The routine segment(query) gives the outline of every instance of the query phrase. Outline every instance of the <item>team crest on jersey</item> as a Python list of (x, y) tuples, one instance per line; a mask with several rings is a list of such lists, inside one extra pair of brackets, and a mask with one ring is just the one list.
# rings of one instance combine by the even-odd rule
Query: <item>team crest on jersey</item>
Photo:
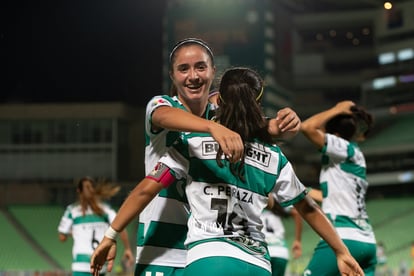
[(154, 99), (152, 103), (152, 106), (156, 106), (160, 104), (164, 104), (168, 102), (167, 101), (161, 98), (156, 98), (158, 99)]
[(245, 158), (255, 163), (257, 163), (262, 166), (268, 167), (269, 166), (271, 154), (265, 151), (265, 150), (255, 146), (250, 145), (250, 146), (247, 147), (245, 151)]

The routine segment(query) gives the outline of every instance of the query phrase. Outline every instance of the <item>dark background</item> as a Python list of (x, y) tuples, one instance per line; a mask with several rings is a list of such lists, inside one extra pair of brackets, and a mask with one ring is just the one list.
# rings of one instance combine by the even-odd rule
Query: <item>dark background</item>
[(61, 102), (114, 101), (121, 101), (143, 106), (152, 95), (160, 94), (162, 85), (162, 19), (165, 9), (165, 0), (147, 1), (138, 0), (106, 1), (59, 1), (14, 1), (8, 0), (0, 4), (1, 28), (0, 32), (1, 52), (1, 85), (0, 102), (5, 103)]

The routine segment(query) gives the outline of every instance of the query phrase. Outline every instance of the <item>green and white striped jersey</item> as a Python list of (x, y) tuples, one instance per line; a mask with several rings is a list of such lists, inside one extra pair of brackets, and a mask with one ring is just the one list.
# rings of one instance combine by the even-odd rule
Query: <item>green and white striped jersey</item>
[[(81, 272), (90, 272), (90, 259), (93, 252), (103, 238), (106, 230), (117, 214), (109, 205), (102, 203), (100, 204), (104, 211), (104, 215), (100, 216), (94, 213), (89, 206), (84, 215), (82, 213), (82, 206), (78, 203), (73, 203), (67, 207), (60, 221), (58, 228), (58, 232), (68, 235), (72, 235), (74, 242), (72, 252), (73, 257), (72, 266), (72, 271)], [(105, 271), (106, 267), (102, 270)]]
[(375, 243), (375, 237), (368, 219), (365, 200), (368, 184), (366, 177), (366, 162), (363, 154), (357, 144), (331, 134), (325, 134), (326, 143), (322, 151), (322, 166), (320, 176), (320, 183), (323, 196), (322, 209), (332, 220), (342, 239), (347, 239), (360, 241), (364, 242)]
[[(186, 260), (186, 249), (184, 245), (184, 241), (187, 233), (187, 222), (189, 214), (189, 209), (184, 189), (185, 180), (180, 180), (166, 189), (163, 189), (157, 197), (153, 199), (140, 215), (137, 237), (137, 263), (175, 267), (184, 267)], [(152, 98), (147, 105), (146, 111), (145, 128), (146, 145), (145, 150), (145, 169), (147, 174), (153, 169), (161, 157), (165, 154), (168, 149), (179, 136), (180, 132), (165, 129), (154, 132), (153, 129), (151, 116), (155, 109), (162, 106), (169, 106), (186, 110), (182, 103), (175, 97), (171, 97), (164, 95)], [(209, 120), (212, 115), (210, 105), (206, 106), (205, 118)]]
[[(244, 172), (245, 182), (230, 172), (228, 161), (223, 158), (223, 168), (216, 163), (216, 153), (219, 146), (210, 135), (201, 133), (183, 133), (181, 137), (160, 161), (169, 167), (176, 175), (177, 179), (187, 178), (186, 192), (191, 211), (191, 215), (188, 222), (189, 230), (185, 244), (190, 247), (194, 244), (212, 241), (218, 238), (235, 237), (243, 237), (261, 243), (265, 243), (262, 227), (261, 214), (268, 202), (268, 194), (271, 192), (275, 193), (277, 199), (284, 207), (293, 204), (305, 197), (305, 188), (295, 175), (291, 165), (283, 154), (278, 146), (272, 145), (264, 145), (257, 140), (246, 145), (246, 151)], [(204, 252), (204, 257), (218, 252)], [(194, 256), (188, 256), (189, 260), (194, 260)]]

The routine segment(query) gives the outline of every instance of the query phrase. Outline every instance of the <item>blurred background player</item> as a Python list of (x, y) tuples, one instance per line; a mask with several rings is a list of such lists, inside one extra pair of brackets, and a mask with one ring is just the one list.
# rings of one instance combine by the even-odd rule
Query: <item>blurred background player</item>
[(302, 245), (301, 241), (302, 227), (302, 219), (301, 217), (293, 206), (283, 208), (274, 198), (274, 195), (270, 194), (269, 197), (269, 203), (267, 208), (263, 210), (261, 217), (263, 223), (263, 227), (262, 231), (265, 235), (265, 239), (268, 245), (269, 253), (271, 258), (272, 276), (284, 276), (289, 259), (289, 250), (285, 238), (285, 228), (282, 221), (282, 218), (286, 218), (290, 216), (294, 219), (295, 224), (294, 237), (293, 243), (291, 248), (294, 260), (298, 258), (302, 255)]
[[(366, 162), (363, 154), (357, 143), (364, 140), (371, 129), (373, 124), (373, 116), (351, 101), (343, 101), (337, 103), (334, 107), (316, 114), (301, 123), (301, 131), (322, 154), (322, 162), (320, 176), (320, 190), (311, 190), (310, 194), (315, 200), (322, 201), (322, 209), (332, 222), (341, 238), (347, 246), (354, 257), (359, 263), (367, 276), (375, 275), (376, 259), (376, 239), (367, 213), (365, 200), (368, 184), (366, 177)], [(327, 245), (325, 241), (321, 240), (315, 250), (306, 270), (307, 275), (335, 275), (339, 273), (336, 266), (333, 252)]]
[[(73, 244), (72, 253), (73, 257), (72, 266), (72, 272), (74, 276), (90, 275), (90, 258), (94, 250), (102, 239), (106, 230), (117, 214), (107, 203), (101, 202), (112, 197), (120, 190), (120, 186), (114, 186), (107, 183), (96, 184), (94, 179), (89, 177), (83, 177), (78, 181), (76, 190), (78, 197), (78, 201), (67, 206), (58, 226), (59, 240), (65, 242), (70, 234), (73, 239)], [(134, 263), (134, 257), (130, 247), (127, 231), (123, 230), (120, 236), (124, 246), (123, 262), (127, 268), (131, 267)], [(104, 274), (105, 270), (100, 273)]]

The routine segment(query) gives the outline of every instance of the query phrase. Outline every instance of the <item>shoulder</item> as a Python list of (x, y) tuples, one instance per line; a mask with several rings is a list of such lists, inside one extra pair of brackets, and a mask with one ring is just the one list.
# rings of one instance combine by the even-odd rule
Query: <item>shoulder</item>
[(170, 106), (177, 107), (183, 106), (182, 105), (178, 98), (175, 96), (172, 97), (167, 95), (159, 95), (155, 96), (148, 102), (147, 107), (148, 108), (157, 106), (162, 105), (166, 105)]
[(100, 204), (103, 209), (106, 213), (108, 211), (112, 211), (114, 210), (113, 208), (109, 203), (105, 202), (101, 202)]
[(75, 209), (75, 208), (80, 206), (78, 202), (73, 202), (75, 203), (72, 203), (66, 206), (66, 210), (70, 211), (74, 209)]

